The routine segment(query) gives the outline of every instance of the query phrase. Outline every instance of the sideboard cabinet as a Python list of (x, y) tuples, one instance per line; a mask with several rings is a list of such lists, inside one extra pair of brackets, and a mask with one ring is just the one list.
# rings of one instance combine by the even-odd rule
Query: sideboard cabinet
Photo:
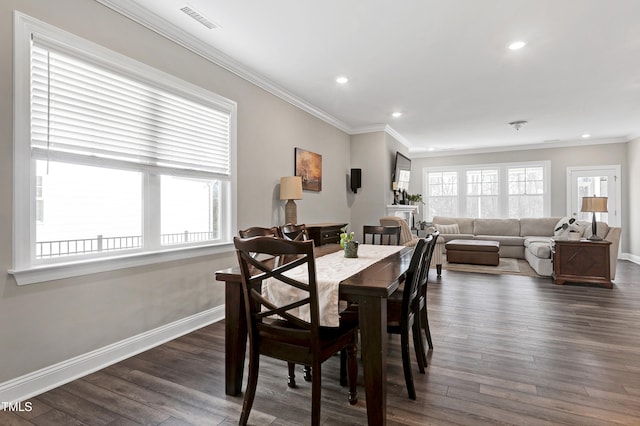
[(348, 225), (345, 223), (320, 223), (318, 224), (307, 224), (306, 227), (310, 238), (314, 240), (315, 247), (331, 243), (339, 243), (341, 230), (343, 228)]

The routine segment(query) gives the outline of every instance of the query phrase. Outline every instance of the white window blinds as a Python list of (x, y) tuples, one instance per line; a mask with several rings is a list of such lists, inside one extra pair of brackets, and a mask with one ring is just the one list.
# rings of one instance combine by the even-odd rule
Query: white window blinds
[(88, 156), (170, 169), (191, 170), (225, 176), (230, 176), (230, 112), (181, 96), (176, 96), (166, 90), (109, 69), (102, 64), (94, 66), (89, 58), (79, 57), (43, 39), (34, 37), (31, 52), (31, 76), (32, 80), (31, 101), (31, 143), (34, 151)]

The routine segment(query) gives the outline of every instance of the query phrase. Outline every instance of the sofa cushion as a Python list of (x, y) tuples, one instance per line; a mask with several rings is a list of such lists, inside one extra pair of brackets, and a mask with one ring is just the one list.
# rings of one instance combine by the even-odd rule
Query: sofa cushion
[(460, 234), (459, 224), (455, 223), (453, 224), (433, 224), (437, 231), (438, 231), (442, 234)]
[(551, 217), (547, 218), (520, 218), (520, 235), (524, 237), (531, 236), (546, 236), (548, 237), (553, 236), (556, 223), (562, 218), (559, 217)]
[[(579, 221), (578, 223), (584, 230), (582, 234), (582, 238), (589, 238), (592, 234), (592, 221)], [(596, 221), (597, 229), (597, 235), (603, 238), (608, 234), (609, 230), (609, 225), (604, 222)]]
[(532, 242), (525, 248), (530, 252), (538, 258), (547, 259), (551, 258), (551, 250), (550, 243), (546, 242)]
[(473, 239), (480, 240), (491, 241), (495, 241), (499, 242), (501, 246), (523, 246), (524, 237), (516, 236), (509, 236), (487, 235), (476, 235)]
[(474, 220), (473, 218), (451, 217), (434, 216), (432, 221), (434, 225), (437, 224), (444, 224), (444, 225), (457, 223), (459, 227), (460, 233), (465, 234), (473, 234), (474, 232), (473, 228)]
[(520, 224), (519, 219), (475, 219), (474, 224), (474, 229), (473, 234), (478, 235), (488, 235), (511, 236), (520, 236)]

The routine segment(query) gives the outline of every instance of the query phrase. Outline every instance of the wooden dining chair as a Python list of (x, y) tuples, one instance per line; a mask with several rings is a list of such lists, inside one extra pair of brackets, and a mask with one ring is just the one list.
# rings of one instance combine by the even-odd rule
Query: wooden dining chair
[(278, 238), (282, 238), (282, 235), (278, 227), (259, 227), (251, 227), (244, 230), (239, 230), (239, 236), (242, 238), (248, 238), (258, 236), (272, 236)]
[(294, 241), (305, 241), (310, 239), (305, 224), (295, 224), (289, 223), (281, 226), (280, 229), (281, 233), (284, 239)]
[(363, 244), (367, 244), (367, 236), (371, 235), (370, 244), (400, 245), (400, 226), (395, 226), (363, 225)]
[[(420, 295), (419, 304), (421, 324), (424, 329), (427, 342), (429, 349), (433, 349), (433, 345), (428, 321), (427, 302), (427, 298), (428, 278), (431, 262), (437, 241), (440, 234), (438, 230), (430, 234), (432, 238), (428, 244), (423, 267), (422, 276), (420, 280)], [(425, 366), (426, 364), (426, 351), (425, 354)], [(422, 339), (420, 339), (421, 343)]]
[[(391, 334), (397, 334), (401, 336), (401, 351), (404, 375), (409, 398), (415, 400), (416, 395), (410, 360), (409, 332), (412, 334), (416, 358), (420, 372), (425, 373), (425, 361), (424, 348), (421, 344), (421, 338), (419, 308), (419, 285), (427, 247), (431, 237), (420, 238), (414, 249), (410, 263), (403, 282), (399, 287), (387, 300), (387, 332)], [(358, 322), (358, 305), (352, 304), (341, 313), (344, 322)], [(345, 370), (344, 361), (341, 359), (341, 370)]]
[[(239, 425), (246, 425), (256, 393), (260, 355), (267, 356), (285, 361), (312, 367), (314, 374), (311, 397), (312, 425), (320, 425), (321, 377), (321, 364), (345, 347), (348, 355), (349, 402), (354, 405), (357, 401), (357, 359), (356, 355), (357, 325), (341, 322), (339, 327), (324, 327), (320, 326), (316, 273), (313, 241), (290, 241), (268, 237), (256, 237), (248, 239), (242, 239), (235, 237), (234, 242), (241, 272), (243, 295), (247, 319), (249, 340), (249, 358), (248, 381)], [(272, 302), (264, 298), (261, 293), (261, 284), (267, 279), (277, 281), (280, 285), (289, 287), (302, 293), (302, 297), (295, 301), (282, 303)], [(286, 272), (299, 266), (307, 268), (306, 283), (286, 276)], [(289, 258), (294, 260), (283, 264), (258, 261), (250, 253), (257, 253), (277, 259)], [(302, 320), (289, 311), (293, 309), (306, 307), (311, 315), (309, 321)]]

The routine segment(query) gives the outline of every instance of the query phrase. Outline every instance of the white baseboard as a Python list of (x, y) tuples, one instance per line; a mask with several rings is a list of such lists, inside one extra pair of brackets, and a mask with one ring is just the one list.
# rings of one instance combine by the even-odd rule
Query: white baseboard
[(618, 259), (627, 260), (637, 264), (640, 264), (640, 256), (638, 256), (628, 253), (621, 253)]
[(195, 330), (218, 321), (224, 318), (224, 305), (222, 305), (126, 339), (104, 347), (19, 377), (0, 384), (0, 402), (19, 402), (35, 396), (113, 364)]

